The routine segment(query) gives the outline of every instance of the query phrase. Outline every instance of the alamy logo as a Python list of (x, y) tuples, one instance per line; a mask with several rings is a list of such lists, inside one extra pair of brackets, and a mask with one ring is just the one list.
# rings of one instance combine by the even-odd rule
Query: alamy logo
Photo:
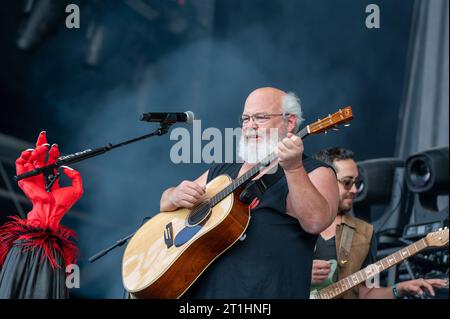
[(380, 273), (377, 265), (373, 264), (366, 267), (364, 270), (366, 274), (367, 279), (365, 283), (365, 284), (367, 288), (379, 288), (380, 286)]
[(379, 29), (380, 27), (380, 9), (378, 5), (374, 4), (368, 4), (366, 8), (365, 12), (370, 14), (366, 17), (365, 24), (368, 29), (372, 29), (374, 28)]
[[(201, 124), (201, 120), (194, 120), (193, 124), (192, 137), (189, 130), (181, 127), (173, 129), (170, 135), (170, 140), (177, 141), (171, 148), (170, 153), (170, 159), (174, 164), (187, 163), (231, 163), (235, 162), (240, 163), (244, 162), (253, 163), (260, 162), (277, 149), (278, 142), (281, 139), (278, 128), (262, 129), (255, 130), (249, 129), (244, 132), (241, 128), (225, 128), (224, 132), (224, 136), (218, 128), (210, 127), (202, 131)], [(207, 142), (204, 146), (201, 144)]]
[(66, 17), (65, 23), (66, 27), (70, 29), (74, 28), (79, 29), (80, 27), (80, 10), (78, 5), (74, 4), (70, 4), (66, 6), (65, 12), (70, 14)]
[(66, 266), (66, 287), (69, 289), (76, 288), (80, 288), (80, 270), (78, 265), (74, 264), (70, 264)]

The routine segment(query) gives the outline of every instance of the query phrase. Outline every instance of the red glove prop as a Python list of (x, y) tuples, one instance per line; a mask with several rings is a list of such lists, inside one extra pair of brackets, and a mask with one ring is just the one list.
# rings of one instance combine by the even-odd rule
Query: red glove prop
[[(59, 258), (63, 259), (65, 265), (75, 263), (78, 253), (78, 249), (69, 237), (76, 237), (75, 232), (59, 223), (67, 211), (79, 200), (83, 193), (82, 181), (79, 173), (68, 167), (63, 167), (63, 171), (72, 181), (72, 185), (67, 187), (60, 187), (58, 180), (54, 182), (50, 192), (46, 192), (44, 176), (41, 174), (24, 179), (17, 183), (34, 206), (28, 214), (26, 220), (21, 219), (16, 216), (12, 216), (10, 221), (0, 227), (0, 269), (12, 246), (18, 244), (27, 249), (33, 249), (37, 251), (42, 251), (42, 257), (47, 258), (53, 268), (60, 267)], [(37, 140), (35, 149), (26, 149), (16, 161), (16, 171), (18, 175), (43, 166), (55, 163), (60, 155), (57, 144), (50, 146), (47, 141), (45, 132), (41, 132)], [(46, 160), (48, 152), (48, 160)]]
[[(66, 212), (79, 200), (83, 193), (82, 181), (81, 176), (78, 172), (68, 167), (63, 166), (63, 171), (72, 181), (72, 186), (60, 187), (58, 180), (54, 183), (50, 192), (45, 191), (45, 183), (43, 173), (17, 182), (19, 186), (33, 205), (33, 209), (27, 214), (27, 224), (34, 227), (49, 228), (53, 231), (57, 230), (60, 222)], [(47, 143), (46, 132), (41, 132), (36, 143), (36, 149), (33, 150), (29, 149), (23, 152), (20, 157), (16, 160), (16, 171), (18, 175), (40, 167), (52, 164), (57, 161), (60, 154), (57, 144), (53, 144), (49, 150), (50, 145)], [(47, 155), (48, 150), (48, 161), (45, 162)]]

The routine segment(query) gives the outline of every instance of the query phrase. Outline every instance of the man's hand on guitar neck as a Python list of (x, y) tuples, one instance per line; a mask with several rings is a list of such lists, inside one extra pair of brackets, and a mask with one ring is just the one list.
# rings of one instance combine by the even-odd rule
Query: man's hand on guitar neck
[(277, 152), (278, 157), (280, 166), (286, 171), (294, 171), (302, 167), (302, 155), (304, 150), (303, 141), (297, 136), (291, 133), (288, 133), (287, 137), (278, 143)]

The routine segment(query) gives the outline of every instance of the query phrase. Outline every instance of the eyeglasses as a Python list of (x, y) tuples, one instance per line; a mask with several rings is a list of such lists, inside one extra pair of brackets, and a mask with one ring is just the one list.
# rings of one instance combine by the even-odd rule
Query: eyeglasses
[(362, 180), (358, 178), (356, 179), (354, 179), (350, 177), (344, 177), (346, 178), (338, 179), (339, 184), (340, 182), (346, 190), (350, 190), (354, 184), (358, 192), (359, 192), (362, 185)]
[(288, 113), (258, 113), (251, 115), (243, 114), (240, 119), (240, 123), (241, 125), (245, 124), (245, 125), (249, 123), (251, 118), (257, 124), (264, 124), (268, 122), (271, 118), (277, 116), (282, 116), (284, 117), (291, 114)]

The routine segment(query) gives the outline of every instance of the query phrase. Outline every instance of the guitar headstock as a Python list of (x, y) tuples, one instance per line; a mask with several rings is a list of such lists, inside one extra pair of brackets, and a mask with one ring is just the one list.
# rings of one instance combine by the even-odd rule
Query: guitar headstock
[(348, 106), (342, 109), (341, 109), (335, 113), (317, 121), (309, 125), (308, 126), (308, 132), (311, 134), (316, 134), (320, 133), (325, 132), (330, 129), (336, 129), (336, 126), (343, 124), (353, 119), (352, 106)]
[(426, 238), (425, 239), (429, 247), (440, 247), (448, 245), (449, 239), (449, 230), (446, 226), (444, 229), (427, 234)]

